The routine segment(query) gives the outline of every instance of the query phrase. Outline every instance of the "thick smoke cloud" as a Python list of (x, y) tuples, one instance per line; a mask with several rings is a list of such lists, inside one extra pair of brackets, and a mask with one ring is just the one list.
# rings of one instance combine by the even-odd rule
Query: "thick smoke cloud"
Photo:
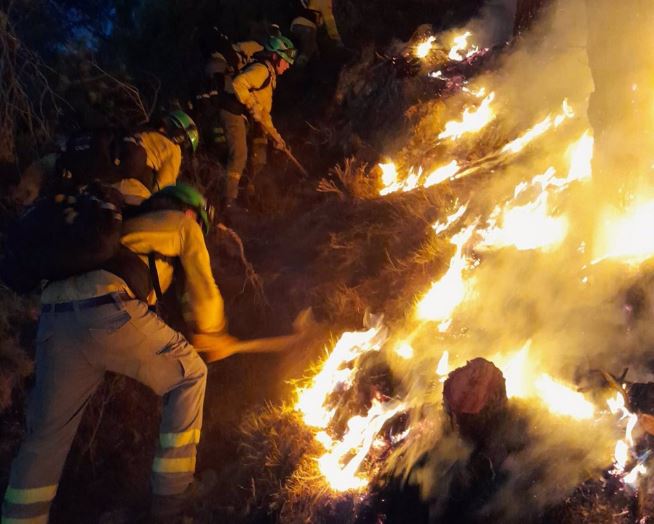
[[(588, 8), (583, 0), (565, 0), (555, 4), (536, 24), (535, 29), (508, 51), (500, 66), (468, 87), (495, 91), (497, 120), (488, 130), (442, 152), (440, 164), (471, 151), (491, 153), (498, 143), (508, 142), (546, 116), (559, 111), (566, 98), (576, 114), (568, 123), (548, 133), (518, 157), (492, 165), (494, 170), (460, 197), (471, 201), (462, 224), (483, 223), (494, 206), (511, 198), (515, 185), (553, 167), (562, 178), (569, 168), (566, 150), (588, 129), (596, 138), (594, 170), (600, 172), (592, 182), (578, 182), (554, 196), (549, 205), (569, 222), (566, 242), (552, 250), (521, 251), (514, 249), (474, 252), (474, 242), (469, 242), (470, 256), (478, 258), (478, 266), (468, 272), (471, 293), (455, 313), (449, 332), (440, 335), (434, 323), (415, 322), (396, 338), (411, 340), (416, 354), (410, 362), (390, 359), (396, 373), (403, 378), (408, 397), (414, 403), (415, 431), (404, 449), (397, 450), (392, 467), (396, 474), (418, 484), (437, 516), (452, 484), (453, 465), (466, 461), (471, 449), (448, 430), (441, 403), (441, 387), (433, 370), (446, 349), (457, 366), (479, 356), (498, 361), (529, 343), (529, 381), (543, 371), (567, 383), (589, 387), (587, 395), (599, 407), (593, 422), (581, 422), (551, 414), (535, 400), (512, 401), (512, 411), (527, 427), (510, 458), (502, 462), (503, 487), (478, 511), (509, 521), (532, 515), (567, 496), (576, 485), (611, 465), (613, 446), (621, 434), (613, 418), (599, 413), (606, 401), (596, 387), (599, 368), (618, 373), (625, 367), (633, 369), (630, 379), (647, 379), (646, 351), (654, 342), (651, 280), (644, 279), (644, 267), (632, 267), (619, 260), (593, 263), (597, 232), (604, 228), (603, 211), (647, 194), (643, 181), (651, 177), (654, 152), (654, 85), (651, 81), (654, 62), (651, 11), (642, 1), (615, 2), (594, 0)], [(494, 41), (501, 32), (497, 25), (485, 26), (495, 8), (510, 9), (511, 2), (490, 2), (481, 19), (469, 25), (484, 30), (483, 42)], [(431, 106), (441, 113), (427, 116), (416, 129), (430, 129), (430, 121), (442, 122), (450, 106), (459, 109), (463, 105), (456, 98)], [(414, 142), (404, 151), (405, 157), (420, 157)], [(611, 26), (610, 34), (598, 32)]]

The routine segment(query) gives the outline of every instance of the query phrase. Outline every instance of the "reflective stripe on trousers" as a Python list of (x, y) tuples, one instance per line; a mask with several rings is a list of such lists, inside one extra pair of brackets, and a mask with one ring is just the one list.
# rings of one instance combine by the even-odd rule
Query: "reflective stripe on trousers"
[[(50, 503), (54, 497), (65, 460), (87, 403), (103, 379), (106, 370), (131, 377), (148, 386), (165, 400), (160, 429), (160, 435), (152, 476), (152, 488), (155, 494), (168, 495), (182, 493), (192, 480), (195, 466), (196, 447), (200, 437), (207, 370), (204, 363), (183, 336), (166, 325), (140, 301), (134, 300), (123, 302), (117, 297), (113, 303), (88, 309), (41, 314), (37, 336), (36, 380), (27, 409), (27, 434), (12, 465), (8, 488), (5, 494), (2, 513), (3, 523), (27, 523), (47, 522)], [(160, 464), (176, 465), (161, 468)]]

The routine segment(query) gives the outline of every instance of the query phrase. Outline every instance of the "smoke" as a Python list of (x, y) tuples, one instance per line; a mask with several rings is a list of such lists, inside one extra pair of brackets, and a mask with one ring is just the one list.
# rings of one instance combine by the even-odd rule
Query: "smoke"
[(517, 11), (518, 0), (486, 0), (481, 10), (480, 16), (471, 22), (467, 27), (473, 34), (477, 35), (476, 40), (480, 46), (489, 48), (503, 45), (510, 40), (513, 34), (514, 22)]
[[(476, 260), (467, 270), (468, 294), (456, 311), (448, 331), (440, 334), (434, 323), (416, 322), (395, 338), (410, 341), (416, 355), (410, 360), (388, 359), (396, 374), (402, 377), (412, 409), (414, 434), (398, 449), (390, 466), (396, 474), (420, 486), (424, 498), (432, 504), (434, 514), (447, 514), (447, 497), (457, 482), (457, 467), (469, 459), (473, 450), (448, 430), (441, 406), (442, 389), (434, 370), (445, 350), (457, 366), (479, 355), (499, 362), (529, 342), (527, 382), (544, 372), (566, 383), (584, 385), (598, 409), (591, 423), (551, 414), (538, 400), (513, 400), (509, 420), (497, 428), (499, 439), (518, 439), (507, 458), (497, 461), (499, 484), (478, 509), (478, 514), (509, 521), (527, 517), (563, 499), (583, 480), (598, 475), (611, 464), (613, 448), (620, 432), (613, 417), (599, 413), (606, 400), (596, 387), (600, 368), (618, 374), (624, 367), (637, 368), (631, 379), (645, 375), (646, 349), (653, 344), (651, 279), (643, 279), (644, 267), (630, 266), (621, 261), (594, 262), (604, 209), (648, 195), (642, 187), (654, 164), (654, 97), (644, 77), (654, 71), (650, 26), (612, 1), (594, 1), (587, 14), (583, 0), (559, 1), (543, 16), (534, 31), (515, 44), (495, 71), (476, 79), (468, 88), (495, 92), (497, 120), (482, 133), (438, 150), (438, 154), (416, 149), (421, 140), (413, 140), (403, 153), (404, 159), (417, 158), (442, 166), (454, 158), (494, 158), (491, 172), (482, 170), (484, 179), (459, 184), (460, 200), (470, 204), (454, 233), (475, 222), (483, 226), (495, 206), (513, 199), (515, 186), (552, 167), (563, 178), (571, 167), (565, 151), (590, 128), (596, 133), (594, 169), (600, 173), (592, 182), (575, 182), (566, 190), (553, 193), (548, 206), (567, 223), (566, 241), (554, 248), (522, 251), (514, 248), (475, 251), (475, 238), (469, 242), (470, 258)], [(559, 110), (565, 98), (576, 115), (516, 157), (499, 161), (493, 155), (498, 147)], [(437, 124), (459, 113), (471, 95), (465, 94), (428, 106), (440, 114), (429, 114), (415, 128), (421, 130), (438, 128)], [(494, 41), (507, 29), (489, 23), (497, 9), (510, 10), (516, 2), (489, 2), (483, 16), (468, 27), (485, 28), (483, 42)], [(625, 59), (625, 45), (618, 45), (619, 53), (607, 48), (624, 37), (633, 56)], [(645, 16), (645, 3), (632, 0), (629, 4)], [(597, 34), (610, 23), (612, 36)], [(639, 41), (651, 43), (642, 50), (634, 45)], [(517, 426), (523, 430), (518, 437), (510, 436)], [(529, 190), (522, 198), (529, 202)], [(605, 52), (603, 61), (596, 54)]]

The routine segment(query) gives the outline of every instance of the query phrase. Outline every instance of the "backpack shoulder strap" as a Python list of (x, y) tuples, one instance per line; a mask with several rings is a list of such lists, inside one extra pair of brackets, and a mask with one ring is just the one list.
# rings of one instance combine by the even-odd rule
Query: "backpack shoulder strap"
[(163, 295), (157, 270), (156, 265), (157, 252), (150, 252), (148, 255), (148, 263), (150, 274), (151, 279), (154, 291), (158, 302), (162, 300)]
[(163, 295), (160, 283), (158, 272), (156, 266), (156, 261), (159, 260), (166, 261), (172, 264), (174, 264), (175, 257), (166, 256), (159, 253), (155, 251), (151, 251), (153, 252), (148, 253), (148, 263), (152, 285), (158, 302), (162, 301)]
[(255, 60), (244, 69), (247, 70), (253, 67), (258, 64), (263, 65), (269, 73), (266, 78), (258, 88), (254, 88), (250, 91), (258, 92), (256, 91), (261, 91), (265, 89), (269, 86), (272, 81), (272, 72), (270, 68), (266, 62), (262, 60)]

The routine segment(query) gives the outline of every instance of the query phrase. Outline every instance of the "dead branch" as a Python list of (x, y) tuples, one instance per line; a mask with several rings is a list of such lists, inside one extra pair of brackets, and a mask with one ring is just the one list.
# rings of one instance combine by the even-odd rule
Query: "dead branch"
[(259, 276), (252, 265), (247, 259), (243, 243), (239, 235), (232, 229), (221, 223), (217, 225), (217, 230), (228, 238), (235, 250), (229, 250), (231, 254), (240, 260), (243, 265), (245, 273), (245, 277), (241, 291), (241, 295), (244, 291), (249, 283), (255, 291), (255, 295), (263, 305), (269, 305), (264, 291), (262, 279)]
[(20, 40), (14, 32), (9, 15), (13, 2), (9, 2), (7, 9), (0, 12), (0, 160), (12, 163), (16, 161), (16, 133), (19, 129), (28, 133), (37, 147), (51, 138), (50, 122), (48, 112), (55, 113), (59, 111), (61, 101), (49, 84), (44, 72), (47, 68), (36, 54), (27, 48)]

